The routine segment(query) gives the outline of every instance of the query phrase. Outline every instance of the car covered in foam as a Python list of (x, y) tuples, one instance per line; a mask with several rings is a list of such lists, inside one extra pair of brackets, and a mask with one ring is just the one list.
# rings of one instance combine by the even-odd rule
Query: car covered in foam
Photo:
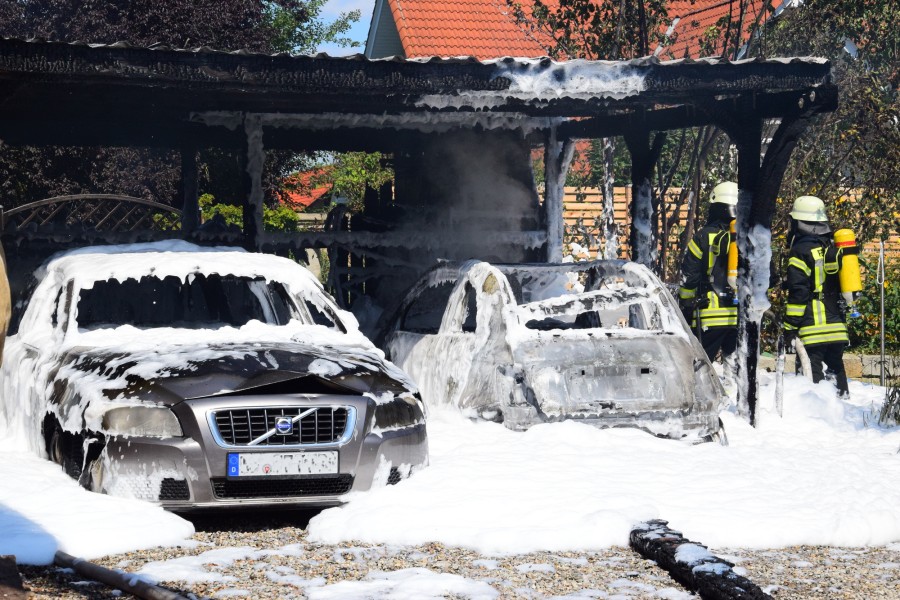
[(205, 248), (178, 241), (78, 249), (55, 256), (37, 271), (32, 293), (7, 344), (2, 369), (2, 417), (11, 436), (46, 454), (90, 490), (158, 502), (170, 509), (281, 504), (328, 505), (338, 503), (345, 493), (397, 482), (428, 463), (427, 437), (422, 404), (416, 385), (361, 333), (353, 316), (339, 309), (310, 272), (291, 260), (232, 248)]
[(413, 377), (429, 402), (453, 406), (471, 415), (503, 422), (509, 429), (522, 430), (539, 423), (576, 419), (601, 427), (634, 426), (661, 437), (701, 441), (720, 437), (719, 407), (723, 390), (700, 344), (691, 333), (667, 287), (645, 267), (635, 263), (615, 260), (557, 264), (495, 265), (477, 261), (438, 264), (412, 287), (382, 333), (383, 346), (391, 359)]

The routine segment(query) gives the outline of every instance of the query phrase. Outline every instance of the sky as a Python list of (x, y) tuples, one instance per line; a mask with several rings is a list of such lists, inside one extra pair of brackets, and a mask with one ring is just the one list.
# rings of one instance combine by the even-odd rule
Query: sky
[(322, 9), (321, 18), (326, 21), (334, 21), (340, 13), (358, 9), (361, 11), (361, 19), (356, 22), (348, 33), (348, 37), (360, 43), (359, 48), (344, 48), (331, 44), (321, 45), (318, 50), (334, 56), (339, 56), (358, 53), (363, 53), (370, 23), (375, 3), (375, 0), (329, 0)]

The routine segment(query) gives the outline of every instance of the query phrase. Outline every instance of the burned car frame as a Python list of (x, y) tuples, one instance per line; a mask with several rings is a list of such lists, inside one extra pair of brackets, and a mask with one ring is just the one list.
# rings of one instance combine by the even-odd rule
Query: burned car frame
[(407, 371), (420, 386), (429, 401), (454, 406), (471, 415), (503, 422), (508, 428), (520, 430), (539, 423), (575, 418), (601, 427), (634, 426), (661, 437), (701, 441), (720, 437), (721, 425), (717, 415), (723, 391), (711, 365), (664, 285), (644, 266), (624, 261), (600, 261), (558, 264), (498, 265), (474, 261), (458, 264), (443, 262), (424, 275), (406, 296), (385, 330), (383, 346), (393, 361)]
[(1, 415), (39, 454), (44, 452), (90, 490), (157, 502), (175, 510), (248, 505), (332, 505), (348, 492), (396, 482), (428, 463), (427, 441), (422, 403), (415, 385), (360, 333), (353, 316), (337, 308), (310, 271), (287, 259), (230, 248), (203, 248), (179, 241), (86, 248), (60, 253), (37, 271), (35, 287), (15, 333), (8, 338), (2, 373), (4, 401)]

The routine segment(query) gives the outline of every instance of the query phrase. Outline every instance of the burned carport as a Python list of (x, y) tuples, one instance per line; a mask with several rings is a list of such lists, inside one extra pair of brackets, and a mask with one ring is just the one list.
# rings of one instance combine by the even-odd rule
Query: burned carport
[[(601, 62), (506, 59), (484, 62), (464, 58), (415, 60), (275, 55), (131, 46), (70, 44), (0, 39), (0, 140), (13, 145), (154, 147), (178, 150), (182, 157), (182, 198), (161, 200), (182, 205), (181, 229), (97, 233), (71, 223), (64, 230), (33, 228), (25, 235), (5, 236), (11, 263), (61, 243), (128, 241), (176, 236), (282, 254), (304, 248), (328, 248), (349, 255), (341, 293), (366, 294), (385, 306), (436, 258), (480, 258), (507, 262), (560, 260), (563, 248), (562, 187), (574, 139), (624, 135), (631, 153), (634, 194), (630, 243), (635, 261), (651, 263), (659, 202), (651, 196), (649, 180), (661, 143), (661, 132), (711, 123), (725, 130), (739, 150), (739, 199), (738, 238), (743, 264), (739, 280), (743, 349), (751, 349), (741, 370), (743, 402), (753, 415), (759, 321), (768, 279), (770, 229), (775, 199), (791, 150), (814, 114), (835, 108), (836, 94), (828, 63), (819, 59), (659, 61), (654, 58), (623, 62)], [(261, 173), (266, 149), (383, 151), (394, 157), (395, 185), (367, 192), (365, 213), (350, 220), (334, 217), (329, 232), (279, 234), (263, 230)], [(246, 154), (243, 234), (199, 230), (196, 151), (210, 147), (233, 149)], [(540, 199), (531, 169), (531, 149), (538, 144), (545, 148), (545, 191)], [(781, 119), (780, 127), (762, 155), (762, 124), (767, 119)]]

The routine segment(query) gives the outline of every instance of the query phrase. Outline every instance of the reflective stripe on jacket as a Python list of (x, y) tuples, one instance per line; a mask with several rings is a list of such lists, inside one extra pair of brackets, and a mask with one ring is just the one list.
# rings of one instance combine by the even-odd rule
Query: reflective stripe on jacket
[(804, 236), (795, 241), (791, 248), (787, 271), (787, 284), (788, 295), (783, 326), (787, 330), (799, 330), (799, 337), (805, 345), (832, 343), (848, 343), (849, 339), (841, 302), (838, 272), (840, 267), (840, 252), (832, 246), (829, 240), (813, 236)]
[[(705, 302), (698, 303), (701, 307), (699, 311), (700, 323), (703, 329), (715, 327), (737, 327), (738, 317), (737, 305), (733, 303), (734, 291), (727, 283), (727, 253), (731, 238), (727, 223), (707, 224), (707, 225), (696, 233), (690, 242), (682, 264), (682, 282), (679, 291), (679, 299), (683, 303), (705, 297)], [(696, 328), (696, 312), (691, 326)]]

